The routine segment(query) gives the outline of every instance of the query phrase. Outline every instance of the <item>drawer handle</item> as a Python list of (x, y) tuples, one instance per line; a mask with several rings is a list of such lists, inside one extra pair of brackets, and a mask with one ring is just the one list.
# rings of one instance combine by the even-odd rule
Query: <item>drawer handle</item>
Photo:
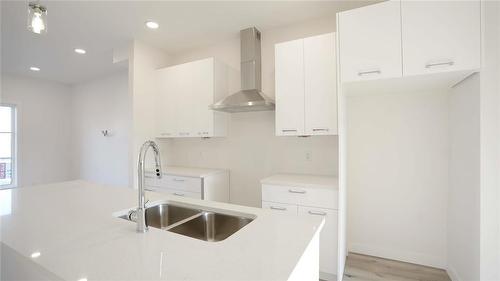
[(307, 192), (304, 190), (299, 190), (289, 189), (290, 194), (291, 193), (300, 194), (304, 194)]
[(376, 70), (362, 71), (358, 72), (358, 76), (370, 75), (371, 74), (381, 74), (381, 70), (378, 69)]
[(327, 214), (328, 213), (317, 211), (308, 211), (309, 214), (314, 215), (326, 216)]
[(173, 195), (180, 196), (184, 196), (186, 195), (182, 193), (178, 193), (174, 192)]
[(184, 182), (186, 180), (182, 179), (173, 178), (174, 181), (180, 182)]
[(179, 135), (183, 136), (187, 136), (191, 134), (188, 132), (180, 132)]
[(454, 62), (452, 61), (447, 61), (447, 62), (431, 63), (426, 64), (425, 67), (427, 68), (431, 68), (439, 66), (450, 66), (454, 65)]
[(297, 129), (282, 129), (282, 132), (297, 132)]
[(314, 133), (315, 132), (322, 131), (329, 131), (329, 129), (327, 128), (313, 128)]
[(284, 207), (279, 207), (271, 206), (270, 209), (275, 210), (285, 211), (288, 209)]

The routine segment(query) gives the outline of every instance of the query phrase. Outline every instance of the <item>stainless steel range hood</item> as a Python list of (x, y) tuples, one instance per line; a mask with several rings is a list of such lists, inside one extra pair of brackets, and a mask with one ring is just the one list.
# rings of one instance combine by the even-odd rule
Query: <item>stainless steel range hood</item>
[(254, 27), (240, 30), (241, 44), (241, 90), (225, 98), (210, 106), (212, 110), (228, 112), (232, 113), (237, 112), (260, 111), (274, 110), (275, 106), (274, 101), (265, 96), (261, 91), (261, 36), (259, 31)]

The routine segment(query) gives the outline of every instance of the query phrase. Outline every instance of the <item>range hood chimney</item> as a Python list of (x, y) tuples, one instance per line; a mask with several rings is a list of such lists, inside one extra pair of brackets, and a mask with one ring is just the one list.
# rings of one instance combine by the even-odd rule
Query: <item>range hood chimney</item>
[(225, 98), (210, 106), (212, 110), (234, 113), (235, 112), (262, 111), (273, 110), (275, 109), (274, 101), (265, 96), (261, 90), (261, 34), (254, 26), (240, 31), (241, 49), (241, 90)]

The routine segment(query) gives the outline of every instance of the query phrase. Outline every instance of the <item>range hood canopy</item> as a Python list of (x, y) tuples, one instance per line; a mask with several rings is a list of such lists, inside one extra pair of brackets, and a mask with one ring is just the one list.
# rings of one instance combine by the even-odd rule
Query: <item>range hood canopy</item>
[(241, 43), (241, 90), (233, 94), (210, 106), (210, 108), (214, 110), (233, 113), (236, 112), (261, 111), (275, 110), (275, 105), (274, 101), (265, 96), (261, 90), (261, 37), (260, 33), (254, 26), (240, 31)]

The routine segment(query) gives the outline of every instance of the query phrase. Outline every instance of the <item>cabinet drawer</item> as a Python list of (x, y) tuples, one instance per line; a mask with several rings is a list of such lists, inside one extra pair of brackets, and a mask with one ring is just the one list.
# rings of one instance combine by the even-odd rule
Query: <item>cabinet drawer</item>
[(203, 192), (202, 191), (202, 185), (201, 178), (186, 177), (180, 176), (165, 175), (160, 179), (156, 178), (152, 173), (147, 173), (145, 177), (145, 185), (147, 186), (169, 188), (184, 191), (199, 193)]
[(262, 187), (262, 201), (280, 202), (288, 204), (293, 204), (305, 206), (312, 206), (333, 209), (338, 209), (338, 191), (333, 189), (319, 188), (306, 188), (289, 186), (269, 185), (264, 184)]
[(336, 274), (337, 270), (337, 247), (338, 227), (338, 212), (335, 210), (321, 208), (305, 207), (299, 206), (298, 211), (299, 216), (306, 216), (313, 217), (320, 216), (325, 218), (325, 224), (320, 234), (320, 271), (331, 274)]
[(296, 205), (279, 203), (264, 201), (262, 201), (262, 208), (264, 209), (268, 209), (285, 214), (296, 215), (297, 215), (298, 211), (298, 206)]
[(198, 199), (203, 199), (201, 193), (185, 191), (168, 188), (162, 187), (146, 186), (145, 189), (151, 191), (162, 193), (167, 193), (173, 195), (182, 197), (186, 197)]
[(202, 192), (201, 187), (202, 187), (201, 178), (186, 177), (178, 176), (164, 175), (162, 179), (163, 182), (165, 183), (166, 187), (180, 190), (194, 192), (198, 193)]

